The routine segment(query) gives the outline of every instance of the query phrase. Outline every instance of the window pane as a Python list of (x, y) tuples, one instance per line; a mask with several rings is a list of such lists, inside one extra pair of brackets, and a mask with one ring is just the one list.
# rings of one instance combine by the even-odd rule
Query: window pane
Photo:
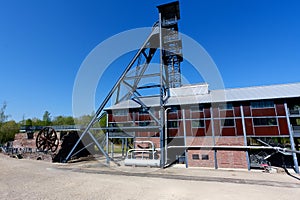
[(177, 128), (178, 126), (178, 122), (176, 121), (168, 121), (168, 127), (171, 128)]
[(170, 108), (172, 109), (169, 110), (169, 113), (177, 113), (179, 109), (180, 108), (174, 106)]
[(233, 104), (231, 103), (222, 103), (224, 104), (219, 104), (219, 109), (224, 110), (232, 110), (233, 108)]
[(127, 116), (128, 112), (128, 110), (113, 110), (113, 115), (118, 116)]
[(221, 119), (221, 126), (234, 126), (234, 119)]
[(277, 123), (276, 118), (255, 118), (253, 119), (254, 125), (261, 126), (268, 126), (277, 125)]
[(251, 107), (254, 108), (267, 108), (274, 107), (274, 101), (270, 100), (263, 100), (261, 101), (257, 101), (251, 102)]
[(204, 106), (200, 104), (198, 105), (194, 105), (190, 107), (192, 108), (190, 108), (192, 112), (198, 112), (203, 111), (204, 107)]
[(139, 114), (149, 114), (148, 109), (146, 108), (143, 108), (139, 109)]
[(139, 126), (152, 126), (155, 124), (153, 122), (149, 121), (140, 121), (139, 124)]

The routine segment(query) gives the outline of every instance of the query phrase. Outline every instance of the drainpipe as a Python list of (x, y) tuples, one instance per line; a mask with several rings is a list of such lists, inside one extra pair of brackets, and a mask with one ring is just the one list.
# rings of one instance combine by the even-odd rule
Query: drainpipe
[(290, 142), (291, 146), (291, 150), (294, 151), (292, 154), (295, 168), (295, 171), (298, 175), (299, 173), (299, 167), (296, 153), (295, 152), (296, 151), (294, 139), (294, 133), (292, 129), (289, 116), (289, 112), (287, 107), (287, 103), (285, 101), (284, 105), (286, 114), (286, 116), (289, 132)]
[[(182, 112), (183, 127), (184, 131), (183, 129), (184, 133), (184, 145), (187, 146), (186, 137), (186, 122), (185, 113), (185, 109), (183, 109)], [(185, 160), (186, 168), (188, 168), (188, 156), (187, 149), (184, 150)]]
[(164, 133), (165, 132), (164, 142), (165, 144), (164, 149), (165, 153), (164, 151), (165, 155), (165, 161), (164, 165), (167, 164), (167, 158), (168, 160), (167, 153), (167, 144), (168, 140), (167, 142), (168, 136), (167, 138), (168, 128), (168, 116), (167, 118), (168, 110), (172, 109), (169, 107), (165, 109), (164, 114), (165, 118), (164, 116), (165, 121), (164, 122), (165, 129)]

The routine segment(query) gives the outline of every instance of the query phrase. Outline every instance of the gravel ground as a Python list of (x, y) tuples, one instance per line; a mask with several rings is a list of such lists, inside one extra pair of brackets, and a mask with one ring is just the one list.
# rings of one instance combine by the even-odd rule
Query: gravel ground
[(246, 199), (277, 199), (284, 200), (299, 199), (300, 193), (300, 176), (295, 174), (291, 176), (284, 174), (270, 174), (254, 171), (249, 172), (245, 171), (231, 170), (213, 170), (194, 168), (185, 169), (177, 168), (171, 168), (164, 170), (148, 168), (117, 167), (113, 166), (109, 168), (99, 162), (93, 161), (68, 164), (55, 164), (43, 161), (28, 160), (24, 159), (18, 160), (0, 154), (0, 199), (105, 199), (126, 199), (130, 200), (137, 199), (169, 199), (176, 200), (189, 199), (230, 200), (237, 199), (241, 200)]

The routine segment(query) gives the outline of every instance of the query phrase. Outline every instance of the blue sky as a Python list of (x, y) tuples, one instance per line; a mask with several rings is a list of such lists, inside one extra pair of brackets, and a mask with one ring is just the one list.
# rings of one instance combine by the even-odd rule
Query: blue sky
[[(151, 26), (158, 19), (156, 6), (171, 1), (155, 0), (142, 1), (138, 0), (109, 1), (49, 0), (9, 0), (0, 0), (0, 67), (1, 71), (0, 86), (0, 103), (7, 101), (7, 114), (11, 115), (11, 119), (20, 120), (33, 117), (42, 118), (43, 113), (48, 110), (52, 116), (65, 115), (72, 115), (72, 90), (76, 74), (83, 60), (94, 47), (109, 37), (126, 30), (140, 27)], [(299, 68), (300, 64), (300, 2), (295, 0), (286, 1), (282, 0), (180, 0), (181, 18), (179, 25), (180, 31), (195, 39), (205, 48), (216, 64), (222, 76), (226, 88), (300, 82)], [(117, 75), (112, 74), (105, 84), (105, 88), (111, 87), (112, 81), (117, 79)], [(106, 96), (106, 91), (100, 92), (99, 96)], [(97, 104), (101, 103), (96, 100)]]

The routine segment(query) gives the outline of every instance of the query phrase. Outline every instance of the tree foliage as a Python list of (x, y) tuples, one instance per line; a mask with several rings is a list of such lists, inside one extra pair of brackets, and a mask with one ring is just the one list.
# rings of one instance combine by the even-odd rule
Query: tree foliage
[(57, 116), (57, 118), (56, 116), (52, 122), (52, 125), (73, 125), (75, 124), (74, 119), (74, 118), (70, 116), (65, 116), (67, 117), (63, 116)]
[(43, 117), (43, 125), (46, 126), (52, 125), (51, 124), (51, 118), (50, 114), (51, 116), (50, 112), (46, 111), (45, 110)]
[[(57, 116), (52, 118), (50, 113), (49, 111), (45, 111), (41, 119), (35, 117), (33, 118), (24, 119), (18, 123), (17, 124), (14, 120), (8, 121), (7, 120), (9, 117), (5, 112), (7, 105), (5, 101), (0, 109), (0, 144), (3, 144), (9, 141), (10, 141), (14, 140), (15, 134), (19, 132), (20, 128), (20, 125), (33, 126), (51, 126), (76, 125), (74, 124), (86, 126), (90, 123), (94, 115), (94, 112), (90, 115), (84, 115), (80, 117), (76, 118), (74, 118), (71, 116)], [(107, 117), (105, 114), (100, 120), (99, 118), (99, 122), (95, 123), (93, 127), (105, 127), (106, 125)], [(101, 134), (103, 133), (102, 131)]]
[(19, 124), (12, 120), (11, 121), (7, 121), (8, 117), (9, 116), (5, 114), (5, 110), (6, 110), (7, 105), (4, 101), (3, 105), (0, 110), (0, 143), (2, 144), (7, 142), (10, 141), (14, 140), (15, 134), (16, 133), (19, 131)]
[(86, 126), (89, 124), (92, 119), (93, 116), (91, 115), (84, 115), (75, 119), (76, 124)]
[(13, 141), (15, 136), (15, 134), (19, 132), (20, 125), (13, 120), (12, 120), (3, 123), (0, 129), (0, 143), (5, 143), (9, 141)]
[(8, 117), (9, 116), (5, 114), (5, 111), (7, 106), (6, 102), (4, 102), (0, 110), (0, 125), (6, 121)]

